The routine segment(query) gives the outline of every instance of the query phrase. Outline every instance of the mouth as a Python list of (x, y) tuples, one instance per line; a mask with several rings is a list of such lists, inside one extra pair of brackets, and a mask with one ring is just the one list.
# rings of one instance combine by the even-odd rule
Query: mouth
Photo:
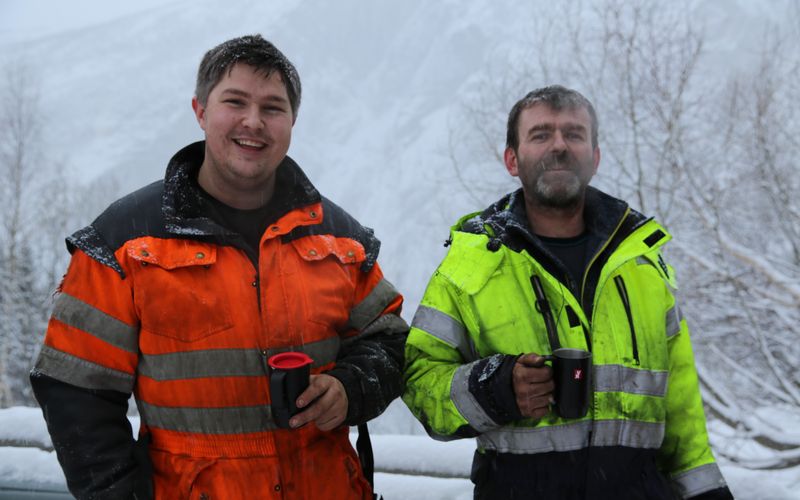
[(259, 151), (263, 149), (267, 146), (264, 142), (258, 140), (252, 139), (238, 138), (234, 138), (232, 141), (242, 148), (251, 151)]

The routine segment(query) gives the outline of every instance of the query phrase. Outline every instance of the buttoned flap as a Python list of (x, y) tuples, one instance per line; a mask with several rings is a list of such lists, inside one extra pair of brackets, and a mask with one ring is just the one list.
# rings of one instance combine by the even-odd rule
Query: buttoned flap
[(155, 265), (168, 270), (191, 266), (210, 265), (216, 262), (216, 247), (206, 243), (188, 240), (164, 239), (146, 237), (133, 240), (127, 244), (127, 254), (133, 259), (143, 263)]
[(131, 277), (135, 291), (134, 297), (140, 316), (142, 334), (166, 337), (183, 342), (194, 342), (229, 329), (233, 325), (230, 300), (231, 291), (225, 289), (225, 285), (233, 287), (232, 281), (228, 281), (230, 273), (217, 264), (217, 249), (209, 244), (188, 240), (143, 237), (127, 243), (125, 249), (130, 259), (139, 264), (131, 269)]
[(300, 256), (307, 261), (318, 261), (330, 256), (335, 256), (342, 264), (353, 264), (363, 262), (366, 257), (365, 249), (359, 242), (353, 239), (340, 237), (336, 237), (332, 235), (312, 235), (294, 240), (291, 243)]

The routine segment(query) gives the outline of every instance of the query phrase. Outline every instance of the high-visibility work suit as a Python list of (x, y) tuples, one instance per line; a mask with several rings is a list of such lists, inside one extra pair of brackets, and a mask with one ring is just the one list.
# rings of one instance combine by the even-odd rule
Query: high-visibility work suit
[[(164, 181), (156, 182), (114, 203), (94, 223), (67, 239), (73, 256), (55, 305), (42, 350), (31, 377), (71, 491), (80, 498), (129, 498), (151, 479), (158, 499), (371, 498), (371, 490), (348, 438), (348, 426), (322, 433), (312, 424), (293, 430), (278, 429), (271, 417), (267, 357), (283, 351), (301, 351), (313, 358), (312, 374), (327, 373), (342, 381), (349, 402), (346, 424), (357, 425), (378, 415), (401, 390), (402, 349), (408, 328), (399, 316), (402, 298), (385, 278), (376, 262), (379, 243), (366, 228), (317, 192), (297, 165), (288, 156), (277, 170), (276, 192), (279, 208), (261, 237), (259, 248), (251, 248), (240, 236), (217, 223), (195, 180), (205, 149), (202, 142), (185, 147), (170, 161)], [(133, 392), (141, 417), (140, 444), (134, 444), (125, 414), (127, 398)]]
[[(710, 449), (687, 325), (675, 301), (675, 272), (662, 260), (661, 247), (671, 238), (662, 226), (630, 209), (625, 203), (590, 187), (587, 193), (586, 223), (590, 236), (586, 268), (581, 283), (574, 283), (567, 270), (529, 230), (521, 190), (506, 196), (483, 212), (465, 216), (452, 228), (448, 254), (433, 275), (413, 321), (406, 348), (404, 401), (433, 437), (444, 440), (476, 436), (477, 448), (472, 474), (477, 498), (672, 498), (673, 489), (685, 498), (713, 492), (730, 495)], [(523, 418), (516, 404), (511, 378), (515, 358), (522, 353), (550, 354), (558, 346), (589, 350), (593, 354), (592, 399), (588, 415), (579, 419), (562, 419), (551, 412), (539, 420)], [(548, 340), (547, 317), (552, 317), (553, 340)], [(542, 284), (538, 295), (533, 282)]]

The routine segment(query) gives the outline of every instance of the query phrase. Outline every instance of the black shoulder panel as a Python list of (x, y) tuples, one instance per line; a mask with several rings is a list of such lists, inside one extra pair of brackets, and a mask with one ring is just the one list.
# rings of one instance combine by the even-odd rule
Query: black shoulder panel
[(298, 227), (282, 237), (282, 242), (287, 243), (306, 236), (317, 235), (332, 235), (336, 237), (350, 238), (359, 242), (365, 249), (366, 257), (361, 267), (362, 271), (367, 272), (373, 267), (379, 254), (380, 242), (374, 235), (374, 231), (370, 228), (363, 226), (354, 218), (343, 209), (325, 197), (322, 197), (323, 219), (320, 224)]
[(114, 202), (90, 225), (76, 232), (65, 240), (70, 254), (78, 248), (97, 261), (112, 268), (124, 279), (126, 275), (113, 254), (127, 241), (142, 236), (166, 237), (168, 234), (165, 229), (162, 207), (163, 181), (157, 181)]

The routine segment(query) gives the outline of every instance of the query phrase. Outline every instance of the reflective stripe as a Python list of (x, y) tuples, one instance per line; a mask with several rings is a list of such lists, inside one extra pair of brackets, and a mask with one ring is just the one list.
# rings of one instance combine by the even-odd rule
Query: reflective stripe
[(266, 358), (280, 352), (295, 351), (307, 353), (314, 361), (312, 366), (317, 367), (335, 361), (341, 341), (338, 336), (320, 341), (298, 346), (270, 350), (264, 355), (258, 349), (224, 349), (189, 351), (154, 355), (142, 355), (138, 368), (138, 373), (158, 381), (212, 377), (249, 376), (265, 376), (267, 372), (266, 367)]
[(635, 262), (636, 260), (637, 265), (649, 265), (653, 266), (652, 262), (648, 259), (642, 256), (637, 256)]
[(386, 308), (399, 294), (393, 285), (386, 279), (382, 279), (360, 303), (353, 307), (350, 313), (348, 325), (358, 330), (362, 330), (377, 318)]
[(505, 453), (539, 453), (555, 451), (571, 451), (588, 447), (589, 441), (589, 434), (592, 430), (592, 446), (624, 446), (636, 448), (658, 449), (663, 441), (664, 429), (663, 423), (655, 423), (619, 420), (608, 420), (606, 421), (581, 421), (560, 425), (534, 427), (530, 428), (516, 427), (507, 427), (484, 433), (477, 437), (478, 447)]
[(371, 323), (357, 335), (344, 339), (344, 344), (349, 344), (362, 338), (375, 334), (383, 333), (392, 334), (406, 334), (409, 329), (408, 325), (402, 318), (395, 314), (388, 313), (379, 317)]
[(134, 384), (134, 375), (112, 369), (103, 366), (55, 349), (44, 344), (34, 367), (34, 372), (39, 372), (50, 377), (81, 388), (103, 390), (113, 390), (129, 394), (132, 392)]
[(417, 328), (424, 331), (459, 351), (465, 361), (474, 361), (477, 357), (474, 351), (474, 347), (471, 340), (468, 336), (464, 325), (450, 316), (434, 308), (426, 306), (420, 305), (412, 321), (412, 327)]
[(726, 482), (719, 469), (716, 463), (709, 463), (675, 475), (671, 478), (678, 488), (683, 498), (689, 498), (711, 490), (727, 486)]
[(592, 446), (623, 446), (635, 448), (654, 449), (660, 448), (664, 437), (665, 427), (664, 422), (647, 422), (627, 420), (603, 420), (594, 422), (592, 438)]
[(493, 450), (504, 453), (537, 453), (555, 451), (571, 451), (587, 447), (591, 425), (591, 421), (581, 421), (562, 425), (529, 428), (521, 427), (504, 427), (500, 429), (484, 433), (476, 438), (479, 448)]
[(114, 346), (129, 352), (136, 353), (138, 349), (138, 328), (127, 324), (74, 297), (62, 292), (56, 300), (52, 317), (63, 323), (81, 330)]
[(269, 430), (273, 430), (277, 428), (271, 417), (271, 411), (268, 405), (241, 407), (210, 408), (170, 407), (152, 405), (140, 400), (137, 403), (144, 425), (172, 431), (208, 434), (227, 434), (248, 433)]
[(673, 336), (679, 333), (681, 327), (682, 313), (677, 303), (667, 312), (666, 317), (666, 334), (668, 338)]
[(619, 392), (664, 397), (666, 393), (668, 375), (667, 371), (644, 370), (616, 365), (596, 365), (595, 370), (595, 391), (600, 392)]
[(469, 376), (476, 362), (459, 366), (455, 372), (451, 384), (450, 397), (459, 412), (467, 421), (471, 427), (479, 432), (485, 432), (497, 428), (498, 424), (491, 419), (486, 413), (469, 390)]

